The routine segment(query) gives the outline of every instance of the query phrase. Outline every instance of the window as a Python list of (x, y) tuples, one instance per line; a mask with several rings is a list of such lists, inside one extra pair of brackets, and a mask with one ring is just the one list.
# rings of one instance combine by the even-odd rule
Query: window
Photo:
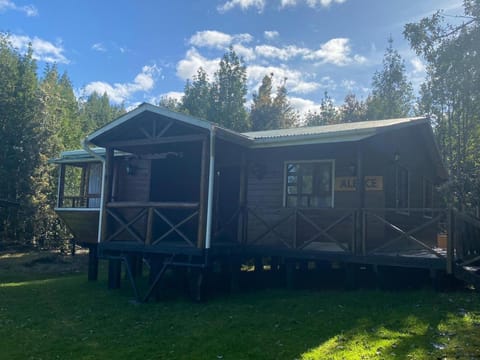
[(426, 179), (424, 179), (423, 188), (423, 199), (424, 217), (432, 218), (433, 217), (433, 213), (431, 209), (434, 207), (433, 200), (434, 189), (433, 184), (430, 180)]
[(407, 169), (398, 165), (396, 168), (395, 185), (395, 207), (403, 210), (409, 208), (409, 173)]
[(287, 207), (318, 208), (322, 208), (333, 207), (333, 161), (318, 161), (314, 162), (288, 162), (285, 164), (286, 168), (285, 173), (286, 174), (285, 205)]

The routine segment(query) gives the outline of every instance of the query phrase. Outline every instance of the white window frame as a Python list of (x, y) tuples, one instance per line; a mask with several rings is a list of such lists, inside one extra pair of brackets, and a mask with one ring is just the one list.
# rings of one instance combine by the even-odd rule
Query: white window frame
[[(319, 163), (330, 163), (332, 172), (331, 177), (331, 202), (330, 206), (321, 208), (310, 207), (304, 209), (325, 209), (334, 208), (335, 200), (335, 159), (324, 159), (320, 160), (316, 159), (317, 160), (288, 160), (284, 161), (283, 182), (283, 207), (287, 209), (287, 186), (288, 182), (287, 175), (288, 164), (296, 164)], [(295, 207), (298, 208), (305, 208), (303, 207)]]

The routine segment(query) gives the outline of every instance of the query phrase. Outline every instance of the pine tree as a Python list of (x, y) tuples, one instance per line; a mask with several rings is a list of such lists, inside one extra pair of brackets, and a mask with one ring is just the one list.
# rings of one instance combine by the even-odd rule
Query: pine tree
[(215, 79), (212, 86), (211, 93), (211, 102), (208, 120), (215, 122), (230, 129), (237, 131), (244, 131), (250, 128), (245, 106), (247, 89), (246, 82), (246, 68), (242, 59), (238, 57), (231, 46), (229, 51), (223, 56), (219, 64), (219, 68), (215, 74)]
[(334, 124), (338, 122), (338, 113), (336, 107), (334, 106), (333, 99), (329, 96), (327, 91), (325, 91), (321, 103), (319, 112), (314, 111), (314, 112), (308, 111), (305, 117), (305, 124), (308, 126), (312, 126), (329, 125)]
[(185, 86), (184, 94), (180, 108), (190, 115), (203, 119), (207, 119), (209, 115), (212, 101), (211, 96), (212, 94), (211, 85), (209, 81), (207, 73), (200, 67), (197, 72), (197, 73), (193, 78), (192, 82), (188, 81)]
[(102, 96), (96, 92), (93, 92), (80, 106), (80, 111), (82, 126), (82, 131), (84, 135), (86, 135), (96, 130), (125, 113), (125, 110), (123, 104), (119, 105), (112, 105), (106, 92)]
[(355, 94), (351, 93), (347, 94), (344, 100), (344, 104), (340, 107), (339, 114), (339, 122), (342, 123), (355, 122), (362, 121), (366, 120), (367, 116), (366, 111), (367, 113), (366, 105), (364, 102), (360, 101), (356, 98)]
[(383, 62), (383, 69), (379, 72), (375, 72), (372, 82), (372, 94), (367, 100), (367, 118), (370, 120), (405, 117), (411, 115), (413, 107), (413, 100), (414, 98), (412, 85), (408, 80), (406, 75), (405, 64), (398, 51), (393, 48), (393, 38), (388, 38), (388, 46), (384, 55)]

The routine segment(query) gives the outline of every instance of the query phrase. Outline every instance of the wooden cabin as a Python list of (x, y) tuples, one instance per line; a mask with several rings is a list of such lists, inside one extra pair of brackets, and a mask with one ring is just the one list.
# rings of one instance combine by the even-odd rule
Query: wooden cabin
[(57, 211), (78, 239), (111, 263), (111, 277), (123, 260), (129, 274), (134, 273), (133, 259), (144, 258), (159, 275), (169, 266), (207, 268), (214, 262), (239, 265), (246, 258), (256, 258), (257, 262), (330, 261), (345, 263), (393, 265), (444, 269), (452, 267), (454, 254), (452, 242), (441, 241), (453, 230), (449, 210), (440, 207), (436, 190), (447, 178), (428, 118), (407, 118), (255, 132), (238, 133), (209, 122), (148, 104), (143, 104), (88, 136), (83, 150), (63, 153), (56, 161), (61, 169)]

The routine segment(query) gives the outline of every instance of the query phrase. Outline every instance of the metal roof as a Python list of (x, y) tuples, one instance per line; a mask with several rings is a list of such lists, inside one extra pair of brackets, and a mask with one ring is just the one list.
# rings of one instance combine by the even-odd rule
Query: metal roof
[(253, 147), (278, 146), (319, 143), (332, 143), (339, 142), (358, 141), (367, 138), (385, 130), (422, 123), (428, 123), (428, 119), (421, 117), (406, 118), (383, 120), (368, 121), (319, 126), (271, 130), (263, 131), (246, 132), (242, 134), (253, 141)]
[[(59, 158), (52, 159), (48, 162), (57, 164), (66, 163), (70, 164), (74, 163), (99, 162), (97, 158), (93, 157), (92, 154), (83, 149), (76, 149), (78, 150), (65, 151), (61, 153)], [(105, 152), (106, 152), (105, 148), (96, 147), (89, 149), (99, 156), (105, 156)], [(114, 156), (126, 156), (131, 154), (119, 151), (114, 151)]]

